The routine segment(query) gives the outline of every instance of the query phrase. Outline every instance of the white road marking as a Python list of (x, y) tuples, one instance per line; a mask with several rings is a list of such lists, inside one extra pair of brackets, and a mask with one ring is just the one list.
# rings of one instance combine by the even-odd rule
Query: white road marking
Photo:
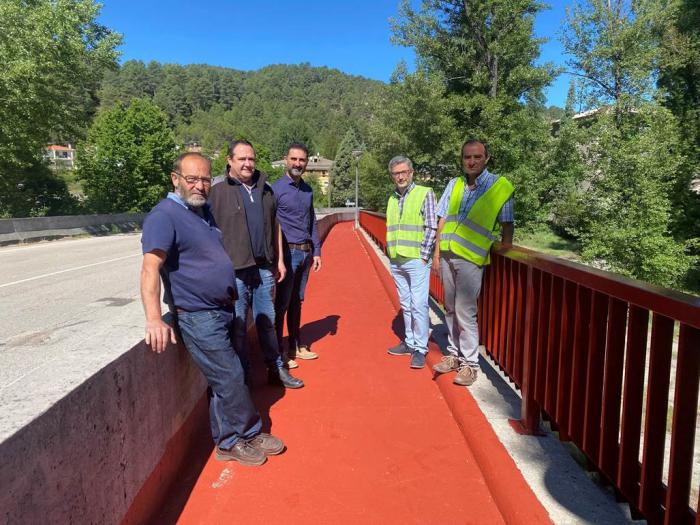
[(0, 284), (0, 288), (6, 287), (52, 276), (60, 274), (83, 269), (100, 265), (140, 256), (142, 255), (139, 253), (107, 260), (76, 267), (70, 268), (36, 276), (11, 282), (2, 284)]
[(137, 235), (141, 235), (141, 232), (134, 233), (112, 234), (112, 235), (97, 237), (63, 238), (50, 241), (42, 241), (34, 243), (24, 244), (18, 246), (12, 245), (0, 247), (0, 256), (7, 254), (11, 254), (20, 251), (33, 250), (56, 247), (63, 248), (76, 246), (77, 247), (84, 246), (89, 243), (102, 243), (110, 241), (119, 241), (127, 239), (131, 239)]

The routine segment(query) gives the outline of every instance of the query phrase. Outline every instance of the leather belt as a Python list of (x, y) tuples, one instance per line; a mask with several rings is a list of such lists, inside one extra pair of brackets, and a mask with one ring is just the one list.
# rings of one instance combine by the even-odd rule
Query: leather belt
[(299, 244), (295, 243), (288, 243), (289, 248), (297, 249), (303, 251), (311, 251), (312, 245), (311, 247), (311, 243), (307, 242), (308, 243), (303, 243)]

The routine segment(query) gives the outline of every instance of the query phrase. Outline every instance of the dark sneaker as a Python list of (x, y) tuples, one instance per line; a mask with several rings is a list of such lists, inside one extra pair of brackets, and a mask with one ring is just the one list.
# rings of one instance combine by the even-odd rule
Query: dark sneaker
[(395, 346), (388, 349), (388, 353), (392, 355), (403, 356), (407, 356), (412, 354), (412, 350), (406, 346), (403, 340), (401, 343)]
[(266, 433), (260, 433), (248, 441), (249, 444), (255, 448), (260, 450), (267, 456), (280, 454), (285, 448), (284, 443), (278, 438)]
[(412, 353), (411, 358), (410, 367), (414, 369), (420, 369), (424, 367), (426, 358), (425, 354), (421, 353), (421, 352), (416, 350)]
[(233, 447), (227, 450), (219, 448), (216, 451), (216, 459), (222, 461), (236, 461), (242, 465), (251, 466), (259, 466), (265, 463), (267, 458), (264, 452), (260, 449), (253, 446), (250, 442), (240, 438)]
[(447, 373), (451, 371), (455, 371), (459, 369), (461, 365), (458, 356), (449, 355), (447, 356), (443, 356), (441, 362), (434, 365), (432, 368), (434, 372), (442, 374)]
[(468, 365), (462, 365), (460, 368), (453, 381), (453, 383), (458, 385), (465, 386), (470, 386), (477, 380), (478, 372), (478, 368), (473, 368)]
[(291, 374), (286, 368), (275, 368), (277, 367), (268, 369), (268, 383), (272, 385), (278, 385), (290, 389), (296, 389), (304, 387), (304, 383), (301, 379), (293, 377)]

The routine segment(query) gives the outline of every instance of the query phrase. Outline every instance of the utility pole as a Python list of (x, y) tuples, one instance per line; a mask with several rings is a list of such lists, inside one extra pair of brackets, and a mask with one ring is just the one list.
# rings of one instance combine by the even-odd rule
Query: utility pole
[(355, 161), (355, 170), (356, 174), (355, 179), (355, 229), (359, 229), (359, 169), (358, 167), (359, 163), (359, 159), (362, 155), (364, 151), (361, 149), (356, 149), (352, 151), (352, 155)]

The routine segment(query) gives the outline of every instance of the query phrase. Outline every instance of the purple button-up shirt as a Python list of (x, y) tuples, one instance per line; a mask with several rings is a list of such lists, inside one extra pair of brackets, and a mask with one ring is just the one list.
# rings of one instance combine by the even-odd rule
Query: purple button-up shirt
[(320, 244), (317, 231), (315, 213), (313, 203), (313, 195), (311, 187), (301, 179), (297, 186), (289, 175), (285, 173), (283, 177), (273, 183), (272, 186), (277, 203), (277, 217), (284, 235), (288, 243), (302, 244), (310, 241), (313, 246), (313, 256), (320, 256)]

